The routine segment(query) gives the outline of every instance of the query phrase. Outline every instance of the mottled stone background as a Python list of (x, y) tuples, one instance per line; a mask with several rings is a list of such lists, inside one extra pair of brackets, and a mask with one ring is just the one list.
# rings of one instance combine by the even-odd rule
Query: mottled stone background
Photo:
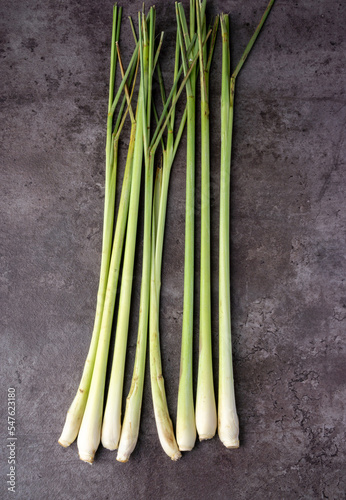
[[(237, 80), (232, 183), (232, 290), (234, 361), (242, 446), (236, 451), (225, 450), (218, 438), (198, 444), (177, 463), (172, 463), (160, 448), (153, 416), (149, 380), (147, 375), (139, 442), (128, 465), (117, 463), (114, 454), (100, 447), (93, 467), (79, 461), (75, 444), (65, 451), (57, 443), (67, 411), (77, 388), (91, 335), (98, 279), (102, 232), (105, 136), (112, 6), (111, 0), (2, 0), (0, 5), (1, 41), (1, 159), (0, 182), (1, 389), (0, 414), (1, 459), (0, 496), (29, 500), (98, 498), (103, 499), (265, 499), (282, 500), (346, 498), (345, 445), (346, 204), (345, 147), (345, 32), (346, 4), (340, 0), (277, 0), (254, 49)], [(184, 164), (186, 142), (184, 137), (172, 172), (163, 265), (161, 316), (162, 353), (169, 406), (175, 423), (182, 313), (185, 173)], [(211, 175), (214, 367), (217, 382), (217, 288), (220, 133), (219, 116), (221, 44), (219, 35), (212, 70), (212, 166)], [(223, 10), (231, 14), (232, 58), (236, 63), (265, 8), (266, 0), (208, 0), (208, 16)], [(7, 388), (15, 386), (17, 394), (17, 494), (7, 493)], [(168, 88), (172, 77), (175, 28), (174, 1), (157, 0), (157, 29), (166, 31), (162, 65)], [(129, 388), (135, 349), (140, 284), (142, 221), (140, 217), (125, 390)], [(134, 46), (126, 15), (135, 17), (141, 1), (125, 1), (121, 43), (124, 60), (128, 61)], [(129, 138), (125, 132), (122, 139), (120, 173)], [(198, 284), (199, 237), (196, 233), (196, 280)], [(197, 194), (195, 227), (199, 228), (199, 198)], [(198, 309), (196, 305), (196, 361), (198, 349)]]

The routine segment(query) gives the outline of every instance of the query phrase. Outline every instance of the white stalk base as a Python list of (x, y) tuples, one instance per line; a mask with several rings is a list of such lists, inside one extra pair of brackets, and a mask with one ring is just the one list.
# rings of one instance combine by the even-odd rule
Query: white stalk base
[(237, 413), (233, 411), (229, 411), (225, 416), (223, 413), (219, 413), (219, 417), (218, 434), (221, 441), (225, 447), (231, 449), (239, 448), (239, 423)]
[(61, 446), (66, 447), (70, 446), (75, 440), (78, 434), (80, 427), (82, 418), (68, 412), (66, 418), (62, 433), (58, 441)]

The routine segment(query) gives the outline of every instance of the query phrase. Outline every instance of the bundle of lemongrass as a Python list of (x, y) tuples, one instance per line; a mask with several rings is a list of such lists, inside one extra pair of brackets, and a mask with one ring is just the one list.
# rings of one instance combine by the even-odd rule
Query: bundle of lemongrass
[[(182, 452), (194, 448), (197, 430), (200, 440), (213, 438), (218, 426), (219, 437), (227, 448), (239, 447), (238, 427), (233, 378), (231, 335), (229, 244), (230, 179), (235, 80), (275, 0), (270, 1), (258, 26), (233, 73), (230, 72), (229, 20), (227, 15), (220, 15), (222, 39), (221, 134), (219, 261), (219, 390), (217, 411), (214, 392), (212, 357), (210, 267), (210, 154), (209, 75), (219, 22), (219, 15), (209, 31), (206, 21), (206, 1), (190, 0), (189, 26), (181, 3), (176, 3), (177, 30), (173, 81), (170, 93), (166, 96), (159, 60), (163, 37), (162, 32), (156, 47), (155, 26), (155, 8), (151, 7), (147, 15), (143, 12), (138, 13), (138, 39), (131, 20), (135, 44), (133, 55), (125, 72), (119, 48), (121, 8), (114, 5), (111, 51), (106, 147), (104, 220), (100, 277), (93, 333), (79, 388), (69, 409), (59, 443), (66, 448), (76, 439), (80, 458), (91, 464), (101, 440), (104, 447), (113, 450), (118, 449), (117, 460), (126, 462), (138, 442), (148, 334), (152, 398), (158, 434), (163, 450), (175, 461)], [(186, 125), (187, 139), (186, 164), (186, 196), (184, 294), (180, 372), (175, 436), (166, 399), (160, 351), (159, 314), (162, 256), (169, 183), (172, 165)], [(201, 153), (201, 195), (200, 318), (198, 375), (196, 401), (194, 406), (192, 362), (193, 350), (195, 161), (196, 88), (198, 76), (200, 81)], [(127, 397), (124, 417), (121, 423), (124, 376), (134, 265), (142, 169), (144, 177), (144, 223), (142, 273), (137, 344), (131, 387)], [(114, 228), (115, 199), (119, 140), (127, 115), (131, 121), (130, 138), (116, 223)], [(104, 405), (107, 366), (121, 259), (123, 265), (110, 380)], [(154, 73), (159, 77), (163, 112), (159, 118), (152, 95)], [(176, 125), (176, 106), (178, 97), (186, 89), (186, 104), (180, 123)], [(162, 145), (162, 165), (154, 177), (154, 160), (158, 145)], [(114, 90), (117, 61), (120, 67), (122, 78), (116, 94)], [(136, 77), (140, 74), (136, 106), (135, 102)], [(156, 121), (156, 129), (152, 125), (153, 115)]]

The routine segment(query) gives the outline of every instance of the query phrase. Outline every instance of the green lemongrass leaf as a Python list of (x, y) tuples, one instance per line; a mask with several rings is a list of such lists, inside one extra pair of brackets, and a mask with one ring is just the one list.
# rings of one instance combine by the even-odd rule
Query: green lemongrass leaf
[[(157, 125), (159, 122), (159, 118), (156, 107), (154, 103), (154, 102), (152, 103), (153, 111), (156, 123)], [(165, 150), (165, 146), (163, 138), (163, 136), (162, 135), (160, 140), (162, 149), (163, 150)]]
[(207, 0), (203, 0), (202, 3), (200, 0), (196, 0), (196, 5), (199, 4), (200, 12), (200, 17), (202, 21), (202, 25), (201, 27), (205, 29), (206, 25), (206, 10)]
[(149, 54), (148, 77), (147, 100), (147, 121), (146, 126), (149, 134), (150, 132), (151, 116), (151, 112), (152, 106), (151, 108), (152, 96), (152, 81), (154, 69), (154, 49), (155, 29), (156, 11), (154, 7), (151, 7), (150, 10), (149, 33)]
[[(152, 140), (150, 150), (155, 151), (160, 140), (162, 134), (166, 127), (171, 114), (179, 98), (181, 93), (184, 88), (189, 77), (200, 55), (196, 54), (178, 90), (175, 98), (161, 128), (161, 123), (163, 120), (163, 113), (162, 113), (159, 124), (156, 129), (156, 131)], [(165, 108), (168, 108), (173, 92), (178, 84), (178, 80), (180, 76), (184, 66), (181, 66), (178, 73), (178, 77), (176, 81), (173, 85), (172, 89), (168, 98), (166, 104)], [(206, 38), (205, 42), (206, 42), (210, 34), (209, 33)]]
[(112, 28), (111, 51), (110, 69), (109, 88), (109, 93), (108, 112), (110, 112), (111, 106), (113, 101), (114, 87), (115, 77), (116, 63), (116, 59), (115, 42), (119, 39), (117, 31), (118, 26), (117, 21), (117, 12), (118, 8), (116, 3), (113, 7), (113, 23)]
[(163, 172), (162, 163), (162, 158), (160, 167), (157, 167), (156, 172), (154, 187), (153, 206), (153, 212), (152, 223), (154, 231), (152, 234), (152, 241), (156, 241), (156, 233), (158, 224), (159, 214), (160, 201), (162, 189), (162, 170)]
[[(140, 61), (141, 71), (141, 87), (140, 85), (141, 96), (144, 104), (144, 108), (146, 111), (142, 116), (143, 125), (143, 130), (144, 152), (148, 151), (149, 147), (149, 131), (147, 127), (147, 106), (148, 96), (147, 92), (148, 76), (148, 56), (149, 58), (148, 45), (147, 22), (144, 12), (142, 14), (138, 13), (139, 26), (143, 26), (139, 31), (139, 42), (141, 53)], [(146, 167), (148, 167), (148, 157), (146, 153), (145, 156)], [(144, 4), (143, 7), (144, 10)]]
[[(167, 109), (165, 106), (167, 101), (166, 96), (165, 87), (161, 69), (159, 62), (158, 62), (156, 67), (159, 80), (160, 91), (162, 103), (164, 107), (163, 112), (164, 113), (167, 115), (168, 110)], [(157, 124), (158, 125), (159, 121)]]
[(164, 32), (161, 32), (159, 43), (155, 54), (154, 62), (153, 66), (153, 70), (154, 72), (156, 68), (158, 63), (158, 59), (161, 51), (164, 35)]
[(124, 88), (124, 87), (128, 80), (130, 74), (136, 62), (138, 56), (139, 44), (137, 43), (132, 56), (124, 77), (121, 82), (118, 89), (117, 93), (113, 101), (109, 116), (113, 116), (114, 112), (119, 100)]
[(148, 14), (147, 15), (146, 17), (145, 12), (145, 6), (143, 2), (142, 9), (141, 21), (142, 31), (142, 36), (144, 45), (148, 45), (149, 42), (148, 37), (148, 22), (150, 21), (151, 11), (151, 7)]
[(112, 104), (114, 92), (115, 75), (117, 60), (117, 54), (115, 45), (119, 38), (120, 31), (121, 17), (122, 9), (117, 7), (116, 3), (113, 9), (113, 18), (112, 29), (111, 50), (110, 71), (109, 84), (109, 91), (107, 124), (106, 143), (106, 163), (105, 186), (105, 198), (108, 194), (108, 187), (111, 174), (111, 169), (113, 166), (112, 135), (113, 121), (113, 116), (110, 112)]
[[(131, 104), (133, 96), (135, 86), (137, 78), (139, 64), (139, 60), (138, 58), (136, 67), (134, 68), (135, 72), (135, 75), (131, 74), (129, 78), (129, 83), (131, 83), (133, 77), (133, 79), (131, 92), (130, 96), (125, 94), (121, 109), (123, 109), (127, 101), (128, 106), (126, 111), (122, 117), (119, 115), (113, 134), (113, 139), (116, 143), (119, 139), (120, 133), (123, 127), (128, 111), (132, 109)], [(136, 121), (132, 111), (132, 115), (131, 120), (133, 126)], [(119, 124), (118, 122), (119, 118), (122, 118)]]
[(208, 59), (206, 66), (206, 71), (210, 72), (210, 68), (214, 50), (216, 39), (218, 29), (219, 21), (219, 16), (216, 16), (212, 30), (211, 40), (210, 45)]
[(196, 26), (195, 19), (195, 14), (196, 10), (195, 9), (195, 4), (196, 0), (190, 0), (190, 16), (189, 20), (190, 34), (190, 38), (192, 38), (195, 33), (195, 24)]
[[(179, 10), (179, 6), (180, 5), (176, 4), (177, 31), (178, 39), (181, 51), (181, 55), (184, 73), (186, 76), (188, 69), (188, 57), (185, 48), (186, 41), (190, 39), (185, 37), (185, 32), (188, 38), (188, 34), (185, 31), (183, 34), (182, 19), (182, 15), (180, 11), (184, 14), (182, 7)], [(186, 83), (187, 93), (190, 96), (192, 92), (190, 79), (188, 79)], [(186, 23), (185, 14), (183, 18), (185, 21), (185, 25)], [(183, 42), (184, 38), (185, 40), (185, 45)]]
[[(162, 135), (167, 125), (171, 115), (174, 110), (174, 109), (182, 91), (183, 90), (195, 63), (196, 63), (198, 56), (196, 56), (187, 74), (184, 78), (178, 90), (175, 98), (170, 109), (164, 122), (155, 139), (155, 141), (150, 148), (153, 153), (155, 152)], [(169, 103), (169, 99), (168, 98), (167, 103)]]
[(235, 79), (236, 78), (241, 69), (251, 50), (268, 15), (273, 5), (275, 0), (270, 0), (264, 13), (254, 33), (244, 51), (232, 75)]
[[(179, 65), (180, 45), (179, 41), (178, 32), (176, 35), (175, 56), (175, 63), (174, 68), (173, 83), (177, 78), (177, 77), (179, 70)], [(174, 106), (171, 116), (170, 120), (170, 124), (167, 128), (173, 133), (168, 136), (168, 140), (173, 143), (173, 134), (175, 118), (175, 113), (176, 107)], [(175, 90), (172, 97), (173, 103), (176, 97), (177, 90), (175, 88)]]
[(201, 13), (201, 7), (198, 0), (196, 2), (196, 8), (197, 28), (198, 40), (199, 50), (200, 72), (201, 87), (202, 97), (206, 103), (208, 102), (207, 87), (205, 71), (205, 52), (204, 48), (206, 45), (203, 46), (203, 31)]
[[(128, 85), (132, 85), (132, 96), (134, 89), (135, 83), (136, 83), (139, 65), (139, 52), (137, 56), (137, 61), (136, 65), (133, 66), (128, 78)], [(126, 95), (124, 95), (118, 114), (118, 116), (114, 126), (113, 134), (115, 135), (119, 127), (123, 114), (124, 109), (127, 101)]]
[[(178, 26), (183, 34), (184, 46), (187, 50), (191, 42), (190, 33), (191, 35), (191, 27), (189, 31), (183, 6), (180, 1), (178, 4), (176, 1), (176, 11)], [(190, 19), (195, 19), (195, 15), (191, 16), (191, 4), (190, 6)], [(193, 3), (191, 0), (189, 4)], [(194, 35), (194, 31), (193, 30), (193, 34), (192, 37)], [(192, 8), (195, 9), (195, 7)]]
[[(222, 14), (220, 18), (221, 31), (222, 37), (222, 64), (223, 62), (222, 71), (222, 83), (225, 79), (224, 85), (222, 85), (222, 91), (225, 91), (225, 84), (227, 85), (226, 81), (228, 81), (228, 85), (229, 87), (230, 73), (230, 58), (229, 35), (229, 15)], [(222, 95), (222, 100), (227, 99), (226, 94)], [(229, 90), (228, 93), (229, 95)]]
[(181, 138), (185, 127), (187, 119), (187, 107), (185, 107), (183, 115), (180, 122), (176, 136), (174, 142), (172, 154), (172, 161), (174, 160)]
[[(167, 99), (162, 113), (158, 124), (154, 133), (151, 141), (151, 145), (155, 143), (158, 135), (159, 134), (161, 130), (162, 124), (165, 118), (168, 120), (167, 115), (167, 111), (169, 107), (170, 103), (178, 85), (179, 81), (179, 79), (183, 71), (183, 66), (180, 66), (177, 76), (176, 80), (174, 82), (169, 95)], [(197, 60), (197, 56), (194, 60), (189, 72), (191, 72)], [(191, 44), (190, 49), (191, 50), (195, 41), (195, 39), (194, 39)], [(183, 88), (187, 80), (187, 78), (182, 87)], [(164, 129), (166, 125), (163, 127), (162, 134)], [(175, 101), (174, 106), (176, 103)], [(151, 148), (152, 150), (152, 145)]]
[[(128, 108), (129, 114), (130, 112), (131, 122), (133, 123), (135, 122), (135, 118), (133, 112), (131, 104), (131, 100), (129, 92), (127, 83), (125, 83), (124, 89), (126, 100), (127, 100)], [(118, 42), (116, 42), (117, 53), (118, 53), (119, 64), (121, 71), (121, 72), (123, 79), (125, 75), (121, 57), (120, 48)]]
[(135, 43), (136, 43), (137, 45), (138, 41), (135, 29), (131, 16), (128, 16), (128, 17), (130, 24), (131, 28)]
[[(136, 45), (138, 41), (134, 24), (132, 19), (131, 16), (128, 16), (128, 17), (130, 24), (132, 32), (134, 39)], [(148, 14), (146, 19), (148, 20), (149, 18), (149, 14)], [(139, 25), (140, 27), (140, 24)]]
[(119, 128), (124, 112), (126, 104), (126, 97), (124, 94), (123, 99), (119, 108), (117, 119), (114, 125), (112, 135), (114, 139), (114, 135), (115, 136), (117, 131)]

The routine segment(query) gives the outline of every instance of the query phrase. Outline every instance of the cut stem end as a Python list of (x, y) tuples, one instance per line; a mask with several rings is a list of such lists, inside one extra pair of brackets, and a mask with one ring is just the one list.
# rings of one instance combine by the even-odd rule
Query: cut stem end
[(94, 460), (94, 454), (91, 454), (87, 452), (79, 452), (79, 458), (83, 461), (90, 464), (93, 464)]

